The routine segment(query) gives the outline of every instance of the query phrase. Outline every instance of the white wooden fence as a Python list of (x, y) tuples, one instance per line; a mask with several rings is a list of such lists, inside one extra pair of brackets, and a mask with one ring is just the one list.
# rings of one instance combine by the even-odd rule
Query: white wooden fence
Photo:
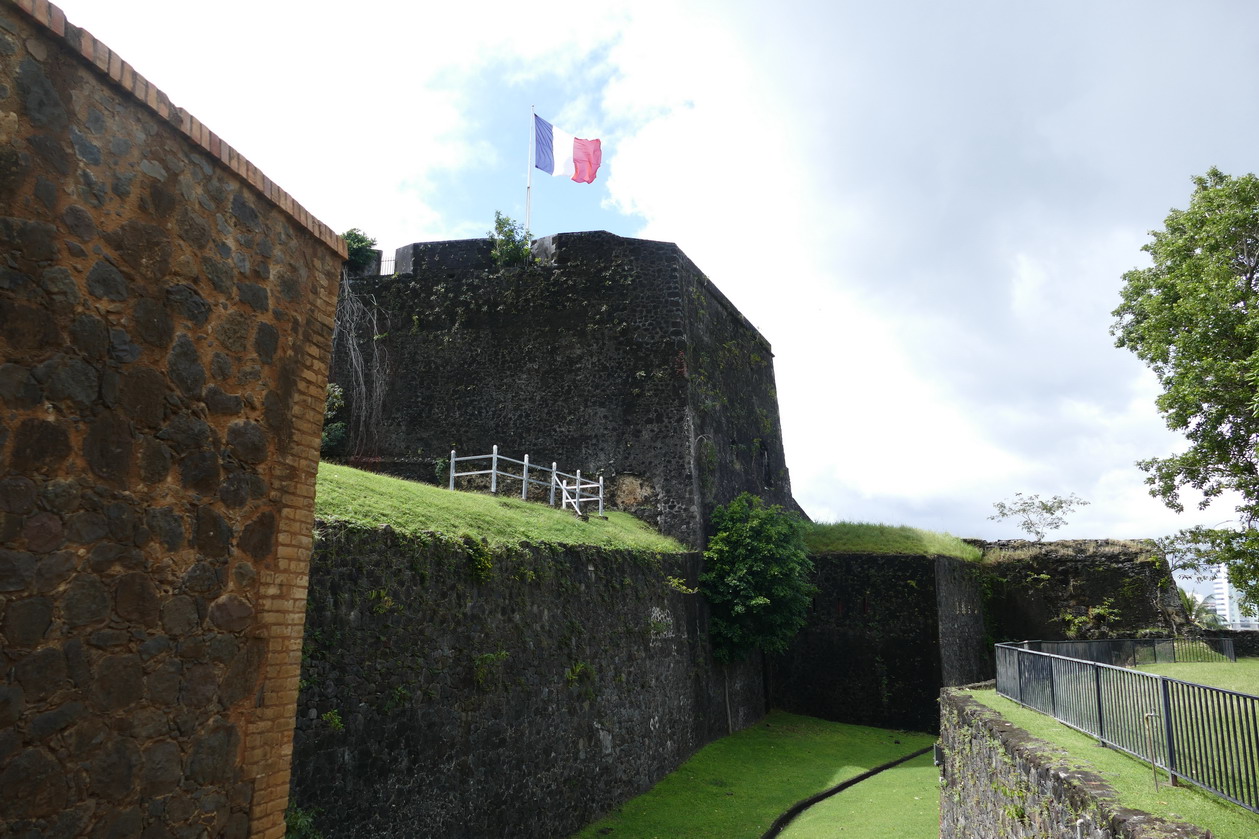
[[(449, 465), (449, 489), (454, 490), (456, 478), (490, 474), (491, 493), (498, 494), (498, 481), (500, 477), (521, 482), (520, 498), (527, 499), (530, 485), (547, 488), (550, 506), (555, 506), (558, 493), (561, 509), (571, 509), (578, 515), (583, 515), (582, 504), (598, 503), (598, 516), (604, 517), (604, 487), (602, 475), (596, 481), (582, 478), (581, 470), (577, 470), (575, 475), (558, 471), (556, 462), (552, 462), (549, 468), (531, 463), (529, 455), (524, 455), (524, 460), (518, 460), (498, 454), (498, 446), (494, 445), (490, 455), (457, 456), (456, 450), (451, 450)], [(459, 471), (457, 464), (488, 460), (489, 468)], [(514, 465), (522, 468), (519, 473), (505, 471), (502, 465)]]

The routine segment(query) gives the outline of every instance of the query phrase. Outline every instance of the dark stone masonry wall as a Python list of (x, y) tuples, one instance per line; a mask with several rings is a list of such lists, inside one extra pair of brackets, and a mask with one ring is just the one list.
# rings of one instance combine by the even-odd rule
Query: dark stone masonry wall
[(105, 47), (45, 2), (0, 3), (0, 592), (0, 835), (8, 837), (233, 837), (282, 835), (308, 551), (324, 379), (343, 244), (294, 215), (298, 207), (231, 150), (208, 132)]
[(1162, 636), (1180, 634), (1187, 623), (1169, 567), (1152, 542), (1137, 540), (1064, 540), (1040, 543), (1018, 540), (973, 543), (983, 551), (988, 582), (987, 615), (994, 640), (1007, 640)]
[(943, 750), (940, 839), (975, 839), (981, 837), (1012, 839), (1210, 839), (1210, 832), (1189, 824), (1168, 822), (1146, 813), (1119, 806), (1113, 791), (1099, 775), (1072, 767), (1070, 758), (1060, 749), (1035, 738), (1005, 721), (999, 714), (960, 692), (947, 690), (941, 694), (941, 746)]
[(980, 604), (980, 587), (972, 564), (944, 557), (828, 554), (814, 557), (817, 593), (807, 623), (786, 654), (770, 659), (771, 704), (786, 710), (836, 721), (922, 731), (936, 730), (938, 722), (937, 696), (942, 685), (970, 682), (990, 675)]
[[(692, 546), (700, 546), (712, 508), (745, 490), (794, 508), (783, 452), (770, 346), (675, 245), (593, 232), (554, 235), (535, 244), (540, 262), (525, 268), (496, 268), (486, 239), (410, 245), (397, 251), (397, 277), (355, 280), (352, 294), (367, 307), (367, 316), (353, 325), (343, 304), (332, 377), (348, 394), (350, 463), (427, 481), (445, 480), (442, 464), (452, 448), (463, 454), (488, 454), (495, 443), (504, 454), (604, 477), (611, 506), (632, 512)], [(353, 334), (362, 356), (366, 387), (357, 389), (348, 338)]]
[(475, 543), (399, 535), (389, 530), (322, 525), (313, 561), (291, 796), (327, 835), (342, 837), (563, 837), (649, 787), (710, 740), (753, 723), (765, 713), (760, 659), (725, 670), (714, 665), (706, 649), (706, 609), (700, 596), (682, 594), (665, 581), (668, 574), (696, 583), (699, 555), (654, 555), (576, 547), (537, 546), (489, 550)]

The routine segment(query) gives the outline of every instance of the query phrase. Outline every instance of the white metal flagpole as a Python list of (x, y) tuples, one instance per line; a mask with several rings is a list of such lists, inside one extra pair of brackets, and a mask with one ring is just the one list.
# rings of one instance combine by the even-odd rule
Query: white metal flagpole
[(526, 196), (525, 229), (526, 235), (530, 235), (531, 227), (531, 192), (532, 170), (534, 166), (535, 154), (536, 130), (535, 125), (536, 121), (535, 110), (536, 106), (531, 105), (531, 114), (529, 126), (529, 142), (528, 147), (529, 153), (527, 167), (527, 179)]

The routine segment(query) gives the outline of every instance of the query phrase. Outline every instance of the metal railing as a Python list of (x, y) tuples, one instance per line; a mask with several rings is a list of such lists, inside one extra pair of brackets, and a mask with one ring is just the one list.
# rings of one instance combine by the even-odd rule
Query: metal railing
[(379, 270), (379, 276), (391, 276), (395, 271), (396, 259), (382, 259)]
[(1106, 639), (1090, 640), (1048, 641), (1040, 640), (1020, 642), (1023, 648), (1120, 667), (1131, 667), (1145, 664), (1236, 661), (1233, 638), (1197, 638)]
[[(524, 455), (524, 460), (518, 460), (498, 454), (498, 446), (494, 445), (490, 455), (457, 456), (456, 450), (451, 450), (449, 465), (449, 489), (454, 490), (456, 478), (484, 475), (490, 475), (490, 492), (498, 494), (498, 482), (500, 477), (520, 482), (520, 497), (527, 500), (530, 486), (542, 487), (548, 491), (548, 504), (555, 506), (558, 491), (561, 509), (572, 509), (578, 516), (583, 515), (582, 504), (598, 503), (598, 516), (604, 517), (604, 485), (602, 475), (596, 481), (583, 478), (580, 469), (574, 475), (558, 471), (556, 462), (552, 462), (549, 468), (531, 464), (529, 454)], [(489, 460), (489, 468), (458, 471), (457, 463)], [(509, 464), (521, 467), (520, 473), (506, 471), (499, 466)], [(545, 480), (539, 479), (537, 475), (547, 476)]]
[(1044, 714), (1168, 772), (1173, 784), (1186, 780), (1252, 811), (1259, 812), (1259, 697), (1115, 666), (1027, 649), (1015, 644), (997, 644), (996, 649), (996, 689), (999, 694)]

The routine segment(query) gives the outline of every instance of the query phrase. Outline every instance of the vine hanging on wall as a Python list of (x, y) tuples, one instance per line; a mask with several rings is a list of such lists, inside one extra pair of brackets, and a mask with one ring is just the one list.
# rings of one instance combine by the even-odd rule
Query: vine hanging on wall
[[(374, 295), (366, 295), (367, 303), (354, 292), (347, 270), (342, 269), (339, 299), (333, 334), (333, 354), (339, 352), (343, 343), (351, 380), (348, 393), (350, 453), (353, 458), (376, 454), (378, 431), (382, 414), (388, 368), (388, 358), (379, 329), (377, 303)], [(369, 351), (365, 356), (363, 343), (368, 343)]]

